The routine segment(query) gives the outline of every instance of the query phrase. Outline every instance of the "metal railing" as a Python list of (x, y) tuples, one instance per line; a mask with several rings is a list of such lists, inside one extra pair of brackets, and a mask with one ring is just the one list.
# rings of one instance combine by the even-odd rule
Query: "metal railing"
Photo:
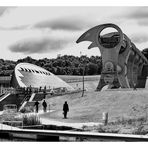
[(148, 136), (144, 135), (137, 135), (121, 134), (104, 133), (87, 132), (79, 132), (69, 131), (47, 130), (38, 130), (22, 129), (2, 130), (1, 128), (0, 132), (3, 133), (17, 134), (21, 135), (22, 133), (22, 135), (27, 134), (32, 135), (49, 136), (58, 137), (62, 136), (66, 137), (70, 137), (87, 138), (102, 140), (109, 141), (111, 140), (114, 141), (148, 141)]
[[(0, 122), (1, 124), (1, 128), (0, 129), (2, 130), (6, 130), (6, 129), (5, 125), (10, 127), (12, 131), (14, 127), (15, 129), (15, 127), (18, 128), (16, 127), (23, 128), (23, 121), (2, 121)], [(13, 126), (14, 123), (17, 123), (18, 125), (18, 123), (22, 125), (20, 126)], [(4, 124), (7, 123), (9, 124)]]

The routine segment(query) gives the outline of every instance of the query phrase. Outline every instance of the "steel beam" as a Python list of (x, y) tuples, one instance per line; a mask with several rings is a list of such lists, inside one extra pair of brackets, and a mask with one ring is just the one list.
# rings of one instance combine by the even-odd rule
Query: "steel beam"
[[(105, 85), (109, 85), (114, 87), (129, 88), (133, 88), (135, 84), (137, 86), (138, 86), (139, 80), (138, 81), (139, 78), (142, 74), (142, 68), (144, 64), (148, 64), (148, 60), (147, 59), (136, 47), (131, 41), (122, 31), (117, 25), (113, 24), (103, 24), (94, 27), (90, 29), (80, 36), (80, 37), (76, 42), (78, 43), (84, 41), (88, 41), (92, 42), (88, 49), (95, 48), (93, 47), (98, 47), (100, 50), (102, 58), (102, 69), (100, 81), (97, 87), (97, 90), (101, 90)], [(115, 32), (108, 33), (102, 36), (101, 33), (105, 28), (113, 28), (117, 31)], [(143, 86), (146, 80), (140, 83), (143, 83)]]

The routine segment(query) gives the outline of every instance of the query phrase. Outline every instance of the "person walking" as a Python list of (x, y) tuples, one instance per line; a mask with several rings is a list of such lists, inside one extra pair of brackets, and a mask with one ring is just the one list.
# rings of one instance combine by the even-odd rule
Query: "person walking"
[(43, 111), (46, 112), (47, 110), (47, 104), (45, 100), (44, 100), (42, 104), (43, 108)]
[(133, 90), (137, 90), (136, 85), (136, 83), (134, 83), (134, 85)]
[(67, 101), (65, 101), (65, 103), (63, 105), (63, 112), (65, 120), (67, 117), (67, 112), (69, 111), (69, 107), (67, 103)]
[(36, 113), (38, 113), (38, 108), (39, 102), (37, 100), (34, 105), (36, 109)]

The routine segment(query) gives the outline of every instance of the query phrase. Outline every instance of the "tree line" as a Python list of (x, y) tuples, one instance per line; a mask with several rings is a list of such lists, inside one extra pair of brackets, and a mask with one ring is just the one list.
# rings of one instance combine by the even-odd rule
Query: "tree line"
[(88, 57), (84, 55), (80, 57), (69, 55), (65, 55), (63, 56), (59, 56), (56, 58), (51, 59), (45, 58), (37, 60), (30, 57), (29, 56), (25, 58), (17, 60), (17, 61), (8, 60), (0, 59), (0, 75), (2, 76), (6, 76), (11, 75), (16, 65), (23, 62), (34, 64), (43, 68), (44, 68), (49, 71), (56, 75), (83, 75), (83, 71), (84, 73), (84, 75), (97, 75), (101, 73), (102, 65), (102, 60), (100, 56), (94, 56)]
[[(96, 75), (101, 74), (102, 66), (102, 60), (101, 56), (94, 56), (88, 57), (85, 55), (81, 56), (81, 57), (70, 55), (65, 55), (61, 56), (57, 56), (57, 58), (53, 58), (51, 59), (45, 58), (37, 60), (32, 58), (29, 56), (25, 58), (17, 60), (17, 61), (8, 60), (0, 59), (0, 76), (6, 76), (11, 75), (15, 67), (18, 63), (24, 62), (34, 64), (38, 66), (42, 67), (56, 75), (83, 75), (83, 71), (84, 73), (84, 75)], [(148, 48), (147, 48), (142, 51), (142, 52), (148, 60)]]

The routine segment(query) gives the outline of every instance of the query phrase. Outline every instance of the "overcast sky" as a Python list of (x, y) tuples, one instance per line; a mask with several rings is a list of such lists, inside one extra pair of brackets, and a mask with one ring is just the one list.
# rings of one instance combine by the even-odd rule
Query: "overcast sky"
[(76, 45), (76, 41), (80, 35), (92, 27), (100, 24), (107, 23), (113, 23), (117, 24), (121, 28), (124, 33), (128, 35), (130, 39), (134, 42), (137, 47), (141, 50), (148, 47), (148, 7), (102, 7), (104, 6), (96, 7), (59, 7), (49, 6), (47, 7), (0, 7), (0, 52), (1, 50), (0, 58), (14, 60), (28, 56), (38, 59), (43, 58), (55, 58), (58, 54), (65, 55), (63, 54), (79, 56), (81, 51), (83, 55), (84, 54), (89, 56), (94, 55), (100, 55), (99, 49), (95, 48), (88, 50), (89, 42), (83, 42)]

